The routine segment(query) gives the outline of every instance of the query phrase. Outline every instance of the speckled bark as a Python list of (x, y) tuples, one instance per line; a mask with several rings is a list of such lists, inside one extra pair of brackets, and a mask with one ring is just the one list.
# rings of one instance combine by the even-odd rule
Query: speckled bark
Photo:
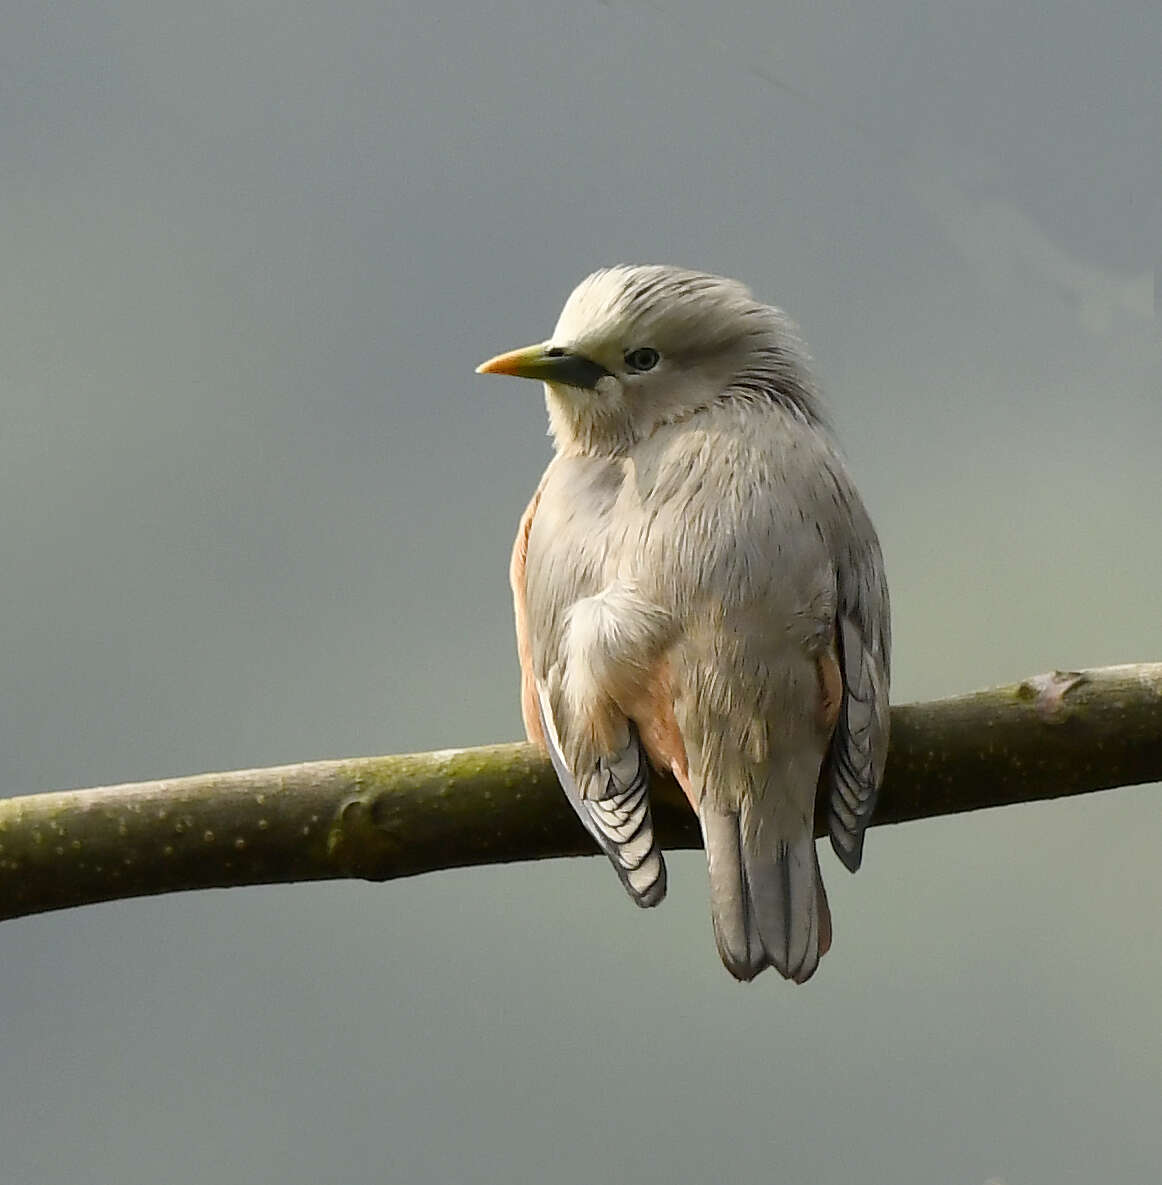
[[(444, 868), (591, 853), (595, 850), (565, 802), (546, 758), (528, 745), (515, 744), (426, 754), (330, 761), (0, 800), (0, 919), (101, 901), (192, 889), (353, 877), (380, 881)], [(1162, 780), (1162, 662), (1038, 676), (1016, 685), (892, 709), (892, 750), (874, 824), (892, 823)], [(699, 847), (698, 827), (676, 786), (663, 782), (655, 788), (655, 822), (665, 848)]]

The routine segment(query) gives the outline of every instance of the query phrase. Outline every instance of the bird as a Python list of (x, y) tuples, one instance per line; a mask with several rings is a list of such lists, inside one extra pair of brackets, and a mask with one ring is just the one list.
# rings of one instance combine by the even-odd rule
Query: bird
[(843, 460), (796, 325), (778, 308), (761, 302), (738, 280), (673, 266), (620, 264), (594, 271), (572, 291), (548, 340), (490, 358), (476, 371), (541, 381), (555, 453), (520, 520), (510, 563), (525, 731), (531, 741), (547, 750), (566, 797), (638, 906), (652, 908), (665, 896), (668, 875), (651, 817), (650, 786), (654, 773), (673, 775), (698, 818), (707, 859), (712, 927), (721, 961), (736, 979), (748, 982), (768, 966), (795, 983), (808, 981), (831, 944), (832, 924), (813, 834), (817, 795), (823, 797), (830, 843), (846, 869), (857, 871), (882, 778), (889, 739), (890, 608), (881, 549), (873, 524)]

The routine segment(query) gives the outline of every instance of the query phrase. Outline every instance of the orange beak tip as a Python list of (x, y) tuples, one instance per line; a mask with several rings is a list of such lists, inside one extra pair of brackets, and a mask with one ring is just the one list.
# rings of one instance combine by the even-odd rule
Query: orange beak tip
[(542, 345), (538, 344), (511, 351), (492, 357), (476, 367), (476, 373), (505, 375), (515, 377), (540, 377), (539, 363), (543, 362)]

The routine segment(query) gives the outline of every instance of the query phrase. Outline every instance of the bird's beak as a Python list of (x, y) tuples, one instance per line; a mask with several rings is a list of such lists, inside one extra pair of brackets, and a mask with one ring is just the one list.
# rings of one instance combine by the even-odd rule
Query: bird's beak
[(605, 368), (582, 355), (543, 342), (493, 357), (476, 368), (476, 373), (508, 375), (579, 388), (595, 389), (599, 380), (609, 373)]

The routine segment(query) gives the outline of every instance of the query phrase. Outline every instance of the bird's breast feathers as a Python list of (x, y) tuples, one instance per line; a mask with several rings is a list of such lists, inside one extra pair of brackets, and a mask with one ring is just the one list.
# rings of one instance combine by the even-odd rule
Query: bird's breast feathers
[(834, 618), (835, 565), (830, 545), (834, 521), (842, 507), (834, 493), (846, 476), (824, 441), (777, 410), (752, 410), (746, 415), (704, 412), (683, 423), (666, 426), (622, 457), (560, 456), (547, 470), (529, 537), (527, 593), (534, 638), (543, 644), (559, 634), (570, 606), (619, 582), (633, 587), (641, 597), (681, 619), (706, 613), (759, 614), (763, 627), (822, 628)]

